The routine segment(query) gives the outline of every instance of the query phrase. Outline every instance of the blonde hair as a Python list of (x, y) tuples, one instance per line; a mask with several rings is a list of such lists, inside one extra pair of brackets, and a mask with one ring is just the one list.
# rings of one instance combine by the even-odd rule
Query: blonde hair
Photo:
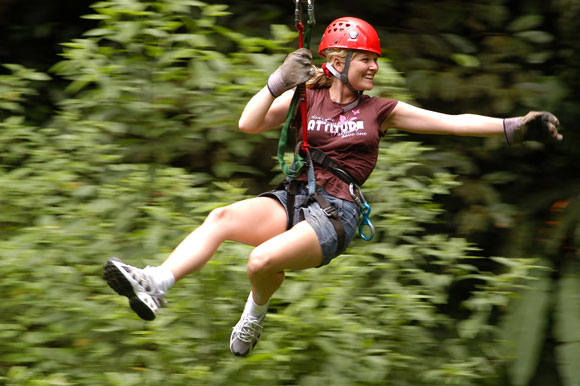
[[(324, 69), (316, 67), (316, 71), (314, 75), (306, 82), (306, 87), (310, 89), (329, 88), (332, 84), (335, 79), (334, 75), (327, 79)], [(333, 48), (328, 48), (323, 51), (327, 59), (327, 63), (332, 63), (335, 58), (338, 58), (340, 62), (345, 62), (348, 51), (347, 49)], [(351, 60), (359, 53), (355, 50), (353, 54)]]

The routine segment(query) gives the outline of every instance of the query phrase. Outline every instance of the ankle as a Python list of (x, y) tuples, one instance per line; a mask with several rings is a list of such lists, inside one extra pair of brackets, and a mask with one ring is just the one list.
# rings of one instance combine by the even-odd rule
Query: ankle
[(248, 297), (245, 307), (245, 311), (246, 311), (251, 315), (258, 318), (265, 314), (268, 308), (268, 306), (269, 302), (266, 302), (266, 303), (262, 305), (258, 305), (254, 299), (253, 292), (251, 291)]
[(150, 270), (151, 277), (154, 282), (155, 286), (163, 293), (165, 293), (174, 285), (176, 281), (175, 277), (170, 269), (162, 266), (158, 266), (156, 267), (151, 267)]

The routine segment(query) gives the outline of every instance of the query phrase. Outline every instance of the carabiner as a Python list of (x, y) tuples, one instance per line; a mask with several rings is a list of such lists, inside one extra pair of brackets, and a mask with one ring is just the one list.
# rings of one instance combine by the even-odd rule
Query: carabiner
[(295, 5), (295, 26), (299, 34), (299, 39), (298, 44), (300, 49), (304, 47), (304, 40), (303, 36), (304, 30), (304, 25), (302, 21), (302, 15), (301, 0), (296, 0)]
[(308, 23), (311, 24), (315, 24), (314, 4), (314, 0), (309, 0), (307, 1)]
[[(361, 208), (363, 203), (360, 199), (364, 200), (364, 196), (362, 195), (362, 191), (360, 187), (356, 184), (354, 183), (350, 183), (349, 186), (349, 191), (351, 196), (357, 205)], [(355, 191), (356, 188), (356, 193)]]
[(296, 0), (295, 3), (295, 26), (297, 26), (298, 27), (301, 23), (302, 25), (302, 13), (301, 0)]

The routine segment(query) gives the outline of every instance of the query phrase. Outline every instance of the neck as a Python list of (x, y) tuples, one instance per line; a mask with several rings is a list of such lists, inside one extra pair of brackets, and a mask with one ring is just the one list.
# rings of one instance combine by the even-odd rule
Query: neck
[(330, 98), (335, 102), (340, 103), (349, 103), (355, 101), (359, 96), (357, 95), (345, 85), (342, 82), (335, 80), (329, 89)]

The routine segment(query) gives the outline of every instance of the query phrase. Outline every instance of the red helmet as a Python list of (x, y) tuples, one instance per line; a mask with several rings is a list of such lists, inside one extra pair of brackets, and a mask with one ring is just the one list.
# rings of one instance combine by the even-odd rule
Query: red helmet
[(381, 55), (381, 48), (379, 38), (375, 29), (368, 23), (360, 19), (352, 17), (342, 17), (332, 22), (325, 31), (319, 46), (319, 55), (324, 56), (323, 51), (328, 48), (342, 48), (369, 51)]

